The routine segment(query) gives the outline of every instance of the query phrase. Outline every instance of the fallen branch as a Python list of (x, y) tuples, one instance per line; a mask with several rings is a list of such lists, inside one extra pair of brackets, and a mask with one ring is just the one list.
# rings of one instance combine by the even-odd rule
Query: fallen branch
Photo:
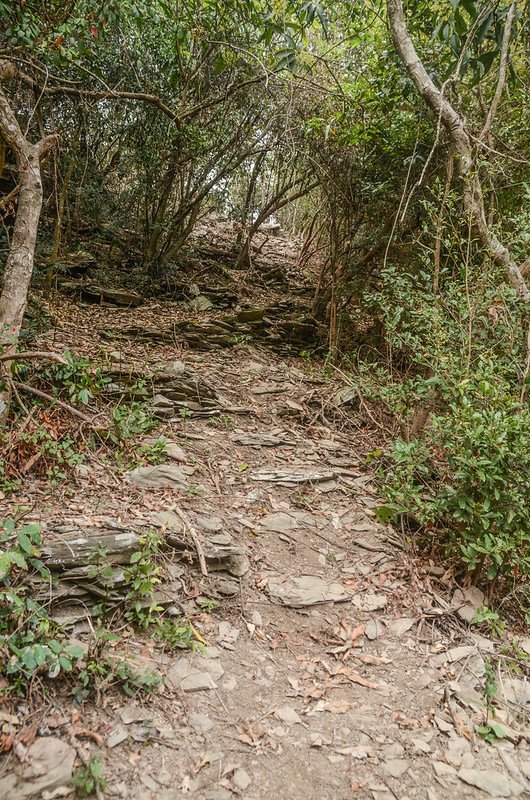
[(18, 195), (20, 187), (18, 185), (13, 189), (4, 197), (0, 201), (0, 211), (8, 207), (12, 200)]
[(41, 390), (21, 382), (17, 381), (13, 381), (13, 385), (18, 389), (33, 394), (54, 404), (55, 404), (86, 422), (92, 425), (93, 419), (69, 404), (64, 402)]
[(56, 353), (41, 351), (25, 351), (18, 353), (4, 353), (0, 355), (0, 362), (9, 361), (14, 361), (38, 359), (48, 360), (56, 362), (63, 365), (68, 365), (68, 363), (64, 357)]
[(208, 572), (207, 568), (205, 555), (199, 537), (197, 533), (191, 524), (188, 518), (182, 510), (178, 508), (175, 508), (175, 512), (181, 520), (185, 528), (190, 535), (195, 547), (199, 561), (201, 572), (203, 576), (208, 576)]

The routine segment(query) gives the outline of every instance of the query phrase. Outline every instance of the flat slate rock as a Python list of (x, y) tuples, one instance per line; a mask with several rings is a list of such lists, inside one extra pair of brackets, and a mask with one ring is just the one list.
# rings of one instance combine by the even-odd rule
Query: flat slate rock
[(185, 490), (188, 484), (187, 477), (195, 471), (193, 469), (177, 466), (174, 464), (160, 464), (160, 465), (140, 467), (133, 470), (129, 475), (129, 481), (134, 484), (142, 488), (171, 488), (179, 490)]
[(141, 541), (139, 532), (116, 522), (109, 518), (105, 523), (98, 527), (79, 524), (49, 525), (45, 526), (45, 542), (42, 552), (43, 560), (47, 567), (53, 570), (60, 570), (90, 564), (97, 550), (104, 549), (106, 554), (105, 558), (109, 563), (126, 564), (130, 563), (130, 556), (140, 548)]
[(481, 790), (496, 798), (502, 798), (517, 797), (524, 791), (523, 787), (513, 779), (494, 770), (462, 769), (458, 773), (458, 777), (464, 782)]
[(175, 661), (169, 668), (166, 675), (166, 682), (174, 689), (188, 692), (209, 690), (217, 688), (217, 681), (223, 676), (224, 670), (219, 661), (214, 658), (210, 658), (200, 655), (195, 655), (191, 657), (187, 656)]
[(55, 737), (40, 737), (28, 749), (25, 762), (14, 771), (9, 772), (0, 778), (0, 798), (5, 798), (11, 800), (24, 800), (31, 797), (42, 797), (44, 792), (50, 792), (60, 786), (70, 784), (76, 757), (76, 752), (69, 744)]
[(291, 512), (277, 512), (267, 515), (260, 519), (260, 527), (272, 532), (283, 533), (310, 527), (316, 528), (317, 524), (317, 518), (313, 515), (309, 513), (301, 511), (295, 511)]
[(116, 288), (91, 285), (86, 285), (81, 288), (82, 295), (88, 298), (101, 302), (105, 302), (116, 305), (130, 307), (134, 307), (138, 306), (144, 302), (144, 297), (133, 291)]
[(242, 434), (237, 434), (232, 437), (232, 441), (236, 444), (253, 447), (271, 447), (294, 443), (273, 435), (254, 433), (246, 433)]
[(309, 483), (318, 483), (333, 480), (336, 476), (335, 472), (328, 470), (279, 470), (264, 468), (255, 472), (250, 476), (253, 481), (264, 481), (286, 486)]
[(283, 581), (276, 577), (270, 577), (268, 581), (268, 592), (272, 601), (279, 604), (295, 608), (300, 608), (328, 602), (344, 602), (351, 599), (351, 592), (338, 583), (327, 581), (319, 577), (311, 576), (290, 577)]

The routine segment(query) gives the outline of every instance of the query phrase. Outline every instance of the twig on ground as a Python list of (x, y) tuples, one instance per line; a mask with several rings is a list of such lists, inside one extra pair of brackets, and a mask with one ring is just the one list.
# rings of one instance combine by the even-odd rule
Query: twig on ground
[(69, 404), (64, 402), (41, 390), (24, 383), (17, 381), (13, 381), (13, 386), (21, 390), (37, 396), (68, 411), (85, 422), (92, 424), (93, 418), (90, 417)]
[(195, 547), (199, 561), (201, 572), (204, 576), (208, 576), (208, 573), (204, 551), (201, 544), (199, 536), (186, 515), (180, 508), (176, 507), (175, 512), (182, 521), (185, 528), (190, 535)]
[(63, 365), (68, 365), (68, 363), (64, 357), (59, 354), (53, 352), (39, 351), (25, 351), (17, 353), (6, 353), (0, 354), (0, 362), (9, 361), (31, 360), (36, 359), (48, 360), (56, 362)]

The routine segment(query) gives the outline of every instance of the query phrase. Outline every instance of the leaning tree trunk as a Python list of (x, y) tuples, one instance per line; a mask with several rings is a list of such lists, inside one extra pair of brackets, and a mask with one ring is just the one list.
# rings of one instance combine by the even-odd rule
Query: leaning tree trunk
[[(434, 111), (445, 128), (455, 152), (458, 170), (463, 186), (463, 198), (464, 206), (484, 248), (493, 262), (503, 268), (508, 280), (523, 301), (530, 302), (530, 292), (520, 268), (507, 248), (490, 229), (487, 222), (483, 192), (477, 168), (471, 135), (463, 115), (456, 110), (431, 79), (417, 53), (409, 33), (404, 16), (402, 0), (387, 0), (387, 4), (390, 28), (394, 45), (416, 88), (427, 105)], [(507, 32), (503, 38), (503, 45), (501, 55), (501, 72), (497, 89), (483, 133), (488, 131), (491, 124), (493, 115), (498, 106), (504, 83), (503, 73), (507, 61), (510, 33), (516, 0), (512, 0), (512, 5), (506, 21)]]
[[(14, 76), (15, 70), (10, 62), (0, 61), (0, 136), (15, 156), (18, 174), (18, 205), (7, 260), (5, 265), (2, 291), (0, 295), (0, 349), (3, 354), (15, 354), (26, 307), (28, 290), (33, 270), (36, 239), (43, 197), (40, 164), (41, 157), (56, 142), (57, 136), (47, 136), (36, 144), (29, 142), (23, 133), (3, 89), (3, 84)], [(8, 415), (11, 397), (11, 384), (9, 378), (10, 361), (3, 361), (0, 376), (0, 423), (4, 423)]]

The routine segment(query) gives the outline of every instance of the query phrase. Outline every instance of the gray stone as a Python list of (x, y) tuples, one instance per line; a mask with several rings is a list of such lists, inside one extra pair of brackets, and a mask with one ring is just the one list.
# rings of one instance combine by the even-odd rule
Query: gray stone
[(150, 521), (158, 527), (171, 531), (180, 533), (184, 531), (184, 525), (180, 517), (175, 513), (171, 511), (158, 511), (150, 513)]
[(260, 520), (260, 527), (270, 531), (281, 533), (287, 533), (291, 531), (310, 526), (315, 527), (316, 521), (314, 516), (306, 512), (296, 511), (292, 512), (279, 512), (267, 515)]
[(462, 646), (453, 648), (447, 652), (447, 658), (450, 663), (457, 662), (463, 659), (468, 657), (476, 652), (476, 648), (473, 646)]
[(392, 777), (398, 779), (402, 777), (409, 769), (409, 765), (407, 761), (403, 759), (391, 759), (385, 762), (384, 767), (385, 772)]
[(432, 764), (434, 771), (437, 776), (441, 778), (448, 777), (452, 777), (457, 775), (456, 769), (450, 765), (444, 762), (438, 761), (434, 761)]
[(188, 692), (208, 690), (217, 688), (217, 681), (224, 673), (224, 669), (218, 661), (201, 655), (195, 655), (191, 657), (183, 657), (175, 661), (169, 668), (166, 675), (166, 682), (170, 684), (172, 688)]
[(353, 605), (363, 611), (371, 612), (380, 610), (386, 607), (388, 600), (387, 596), (374, 593), (365, 593), (367, 594), (355, 596), (352, 601)]
[(298, 484), (309, 484), (318, 483), (331, 480), (336, 477), (336, 473), (329, 470), (285, 470), (264, 468), (255, 472), (250, 476), (252, 481), (265, 481), (274, 483), (285, 486), (294, 486)]
[(514, 780), (494, 770), (462, 769), (457, 773), (460, 780), (481, 790), (496, 798), (517, 797), (524, 791), (524, 788)]
[(241, 791), (245, 791), (249, 786), (251, 782), (251, 779), (248, 773), (244, 769), (240, 768), (235, 770), (233, 777), (233, 781), (235, 786)]
[(384, 631), (382, 624), (379, 620), (371, 619), (366, 623), (365, 628), (365, 634), (366, 638), (372, 641), (376, 640), (383, 635)]
[(120, 744), (128, 738), (129, 734), (127, 730), (123, 724), (118, 723), (113, 726), (106, 740), (107, 747), (112, 748)]
[(200, 311), (205, 311), (210, 309), (214, 307), (214, 303), (207, 297), (203, 295), (199, 295), (192, 300), (189, 305), (193, 310)]
[(37, 797), (58, 787), (70, 783), (76, 756), (75, 750), (65, 742), (54, 737), (40, 737), (28, 748), (27, 758), (22, 767), (17, 768), (17, 772), (13, 771), (9, 772), (0, 778), (0, 797), (12, 800), (25, 800), (30, 797)]
[(291, 707), (287, 706), (283, 706), (274, 712), (275, 717), (280, 721), (289, 726), (296, 724), (301, 724), (302, 720), (296, 711)]
[(469, 587), (465, 589), (457, 589), (454, 593), (452, 599), (453, 606), (456, 607), (456, 614), (464, 621), (468, 623), (472, 622), (476, 615), (477, 610), (485, 604), (485, 596), (483, 592), (476, 587)]
[(269, 596), (274, 602), (291, 607), (298, 608), (328, 602), (343, 602), (349, 600), (351, 596), (350, 591), (338, 583), (330, 582), (315, 576), (301, 576), (299, 577), (291, 577), (282, 582), (279, 578), (273, 577), (269, 578), (268, 585)]
[(402, 635), (411, 629), (415, 625), (415, 620), (411, 618), (401, 618), (396, 620), (389, 620), (386, 622), (387, 628), (397, 635), (399, 636)]
[(140, 467), (133, 470), (129, 475), (130, 482), (142, 488), (172, 488), (181, 491), (187, 489), (187, 479), (189, 474), (189, 468), (185, 468), (179, 467), (173, 464), (160, 464), (160, 465)]
[(204, 734), (213, 728), (214, 724), (208, 715), (199, 713), (193, 713), (189, 715), (188, 719), (191, 726), (196, 732), (200, 734)]
[(498, 687), (497, 692), (497, 699), (506, 701), (521, 708), (530, 705), (530, 682), (525, 679), (513, 678), (505, 678)]
[(243, 434), (238, 434), (232, 437), (234, 443), (245, 446), (256, 447), (273, 447), (288, 443), (285, 439), (275, 436), (267, 434), (251, 433), (247, 433)]

